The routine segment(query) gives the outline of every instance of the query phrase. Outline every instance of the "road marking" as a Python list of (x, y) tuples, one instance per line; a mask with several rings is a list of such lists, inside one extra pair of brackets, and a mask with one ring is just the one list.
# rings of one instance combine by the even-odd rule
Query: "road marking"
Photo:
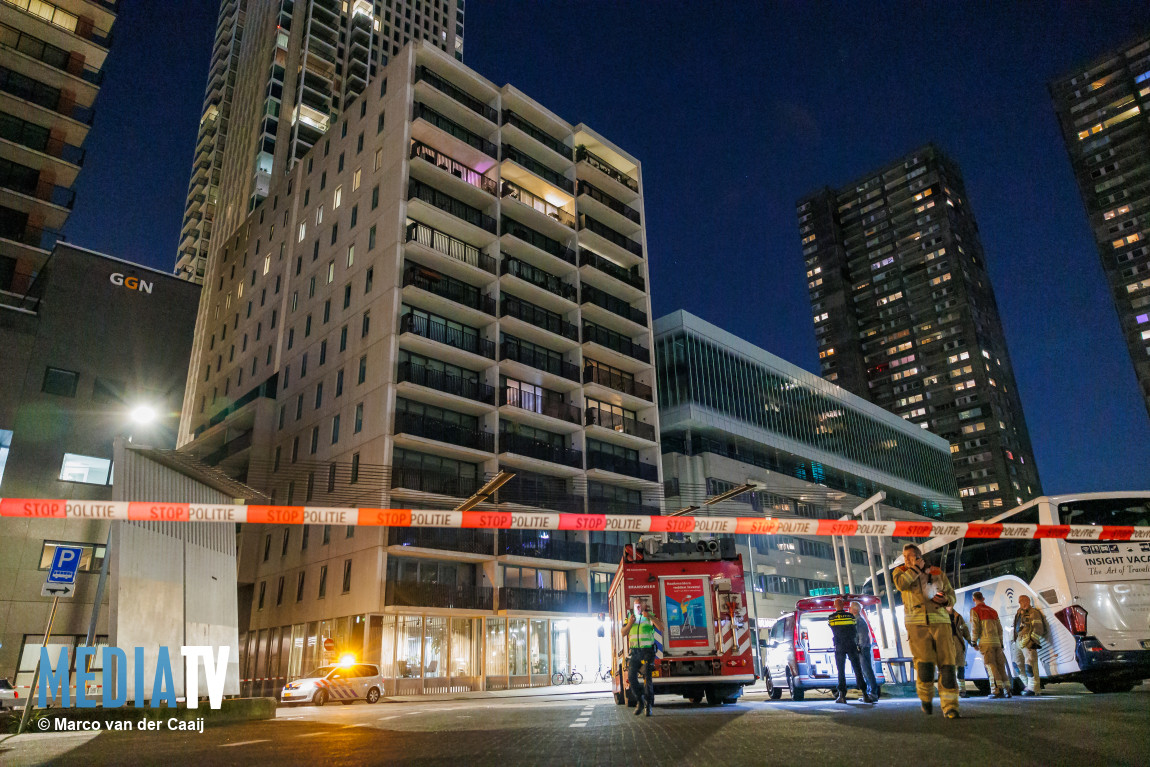
[(587, 722), (577, 722), (569, 725), (570, 728), (582, 728), (587, 726)]
[(297, 737), (310, 737), (323, 735), (327, 734), (327, 731), (318, 731), (316, 732), (306, 733), (295, 736)]
[(270, 742), (270, 739), (259, 739), (253, 740), (232, 743), (220, 744), (219, 747), (234, 747), (254, 744), (266, 742)]

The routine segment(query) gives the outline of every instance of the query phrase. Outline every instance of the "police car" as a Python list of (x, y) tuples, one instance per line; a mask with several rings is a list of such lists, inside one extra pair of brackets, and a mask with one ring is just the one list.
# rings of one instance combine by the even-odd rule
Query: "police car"
[(379, 700), (384, 685), (378, 666), (373, 664), (349, 663), (319, 667), (308, 676), (294, 680), (285, 686), (281, 693), (281, 702), (287, 704), (310, 703), (321, 707), (331, 700), (337, 700), (346, 705), (360, 698), (372, 705)]

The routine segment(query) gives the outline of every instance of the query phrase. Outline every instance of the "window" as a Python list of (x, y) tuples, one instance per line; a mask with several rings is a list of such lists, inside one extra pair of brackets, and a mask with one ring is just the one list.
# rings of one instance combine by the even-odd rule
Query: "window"
[(331, 284), (334, 279), (334, 260), (330, 261), (327, 272), (327, 284)]
[(360, 357), (357, 384), (362, 384), (365, 382), (366, 378), (367, 356), (365, 355)]
[(53, 367), (47, 367), (45, 373), (42, 385), (42, 392), (59, 396), (75, 397), (78, 383), (78, 373)]
[(361, 184), (362, 176), (362, 169), (356, 169), (353, 174), (353, 179), (352, 183), (353, 191), (358, 190)]
[(361, 337), (365, 337), (368, 335), (370, 327), (370, 316), (369, 311), (365, 311), (362, 318)]
[(284, 585), (284, 576), (280, 576), (278, 579), (277, 591), (276, 604), (278, 606), (282, 604)]
[(340, 207), (342, 200), (342, 185), (336, 187), (334, 194), (333, 205), (334, 210)]
[(338, 443), (340, 427), (340, 415), (337, 414), (333, 417), (331, 433), (331, 442), (333, 445)]
[(318, 440), (319, 430), (318, 426), (312, 428), (310, 447), (310, 454), (314, 455), (317, 451), (318, 447)]
[(270, 552), (271, 539), (271, 535), (269, 532), (265, 537), (263, 553), (263, 561), (268, 561)]
[[(382, 164), (383, 152), (382, 148), (376, 149), (375, 158), (374, 169), (379, 170)], [(380, 123), (382, 128), (382, 119)], [(382, 118), (382, 112), (380, 117)]]
[(309, 537), (310, 531), (310, 525), (303, 525), (302, 529), (301, 538), (301, 551), (306, 551), (308, 546)]
[(259, 590), (258, 601), (258, 605), (257, 609), (261, 611), (264, 607), (266, 588), (266, 581), (261, 581)]
[(379, 201), (379, 186), (377, 185), (372, 189), (371, 204), (371, 209), (374, 210), (378, 207)]
[(283, 532), (281, 556), (286, 556), (290, 539), (290, 528), (285, 528)]
[(347, 256), (347, 267), (351, 268), (354, 264), (355, 256), (355, 248), (354, 243), (348, 247)]
[(319, 599), (325, 598), (326, 594), (327, 565), (322, 565), (320, 569), (318, 590), (317, 597)]
[(298, 574), (297, 581), (296, 603), (301, 602), (303, 598), (303, 593), (305, 582), (305, 571), (301, 570)]
[(365, 295), (371, 292), (373, 284), (373, 267), (369, 267), (366, 272), (365, 285)]
[(354, 433), (358, 434), (362, 431), (363, 423), (363, 403), (356, 404), (354, 423)]
[(69, 453), (65, 453), (62, 462), (59, 479), (64, 481), (98, 485), (109, 485), (112, 475), (112, 463), (110, 459), (100, 458)]
[(358, 481), (360, 459), (360, 455), (358, 452), (352, 455), (352, 461), (350, 483), (353, 484)]
[(324, 546), (330, 543), (330, 525), (323, 525), (323, 535), (322, 542)]
[(349, 593), (351, 585), (352, 559), (347, 559), (344, 563), (343, 574), (342, 593)]
[(355, 531), (355, 525), (347, 525), (346, 528), (346, 532), (345, 537), (349, 539), (354, 537)]

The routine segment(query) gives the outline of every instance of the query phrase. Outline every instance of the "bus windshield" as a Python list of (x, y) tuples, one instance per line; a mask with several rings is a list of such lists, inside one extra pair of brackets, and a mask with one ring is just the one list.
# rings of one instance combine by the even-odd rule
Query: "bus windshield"
[(1060, 504), (1058, 508), (1060, 525), (1103, 525), (1126, 526), (1150, 526), (1150, 498), (1092, 498)]

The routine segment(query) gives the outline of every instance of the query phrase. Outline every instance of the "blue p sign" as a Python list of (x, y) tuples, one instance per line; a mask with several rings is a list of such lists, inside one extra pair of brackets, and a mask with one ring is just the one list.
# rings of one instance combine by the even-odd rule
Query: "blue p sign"
[(58, 545), (55, 549), (52, 563), (47, 579), (47, 583), (64, 584), (70, 584), (75, 582), (76, 575), (80, 562), (83, 549), (77, 546), (62, 546)]

